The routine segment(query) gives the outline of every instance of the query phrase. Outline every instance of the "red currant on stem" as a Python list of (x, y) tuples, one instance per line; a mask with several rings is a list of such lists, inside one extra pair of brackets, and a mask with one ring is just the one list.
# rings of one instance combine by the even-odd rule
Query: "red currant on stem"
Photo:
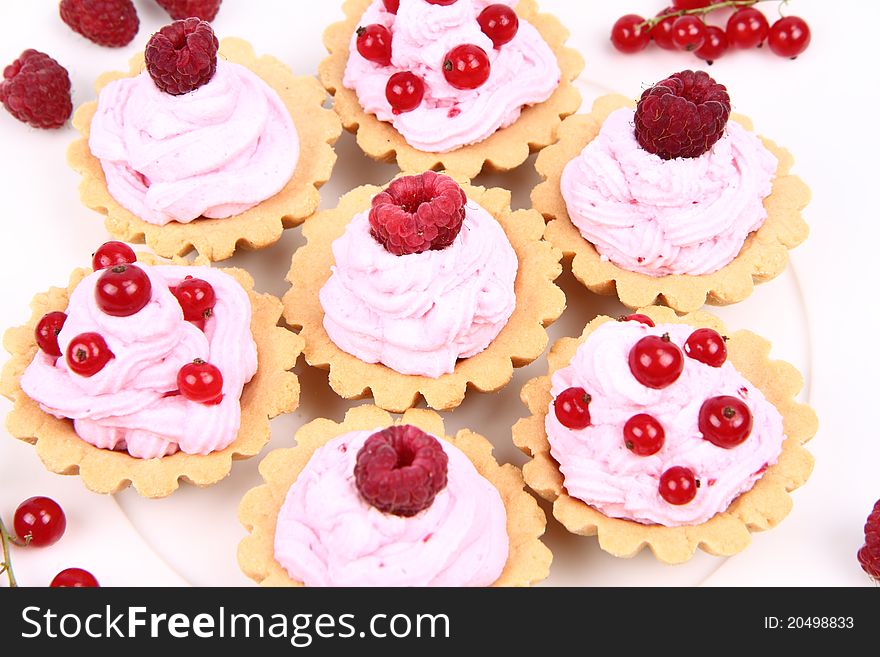
[(770, 30), (768, 41), (771, 50), (778, 56), (794, 59), (805, 51), (811, 42), (811, 32), (806, 22), (801, 18), (794, 16), (789, 16), (780, 19), (774, 23)]
[(90, 377), (101, 371), (114, 356), (101, 335), (93, 332), (89, 332), (78, 335), (69, 343), (66, 354), (66, 361), (71, 371), (81, 376)]
[(399, 8), (400, 0), (383, 0), (383, 3), (387, 11), (393, 14), (396, 14)]
[(519, 26), (518, 16), (512, 8), (503, 4), (493, 4), (486, 7), (480, 14), (477, 19), (483, 33), (491, 39), (495, 48), (499, 48), (512, 40), (518, 32)]
[[(671, 17), (663, 18), (650, 29), (650, 37), (660, 48), (668, 50), (676, 50), (677, 48), (672, 40), (672, 26), (677, 17)], [(672, 7), (668, 7), (656, 15), (660, 18), (676, 10)]]
[(731, 396), (718, 396), (706, 400), (701, 407), (698, 418), (698, 427), (702, 434), (704, 439), (721, 448), (731, 449), (743, 443), (750, 435), (753, 425), (753, 420), (751, 412), (746, 404), (741, 399)]
[(145, 307), (150, 300), (152, 291), (150, 279), (141, 268), (131, 264), (115, 265), (103, 271), (95, 287), (95, 297), (98, 307), (106, 314), (118, 317), (127, 317), (135, 314)]
[(93, 270), (97, 271), (122, 264), (130, 264), (136, 262), (137, 258), (134, 252), (127, 244), (117, 241), (108, 241), (98, 248), (96, 252), (93, 254), (92, 261)]
[(694, 331), (687, 340), (684, 347), (684, 351), (689, 357), (712, 367), (721, 367), (727, 358), (726, 338), (720, 335), (717, 331), (707, 328), (702, 328)]
[(659, 492), (661, 497), (669, 503), (675, 505), (683, 505), (692, 501), (695, 497), (699, 485), (694, 475), (693, 471), (688, 468), (680, 466), (675, 466), (668, 469), (661, 475), (659, 485)]
[(767, 36), (770, 28), (767, 20), (762, 12), (753, 7), (742, 7), (734, 12), (729, 19), (726, 28), (727, 37), (731, 46), (742, 49), (757, 47), (761, 45)]
[(651, 38), (651, 31), (643, 17), (635, 14), (627, 14), (618, 19), (612, 27), (611, 36), (611, 41), (614, 47), (621, 52), (629, 54), (638, 52), (646, 48)]
[(713, 2), (713, 0), (672, 0), (673, 8), (677, 10), (690, 10), (702, 8), (707, 6)]
[(425, 0), (430, 4), (445, 6), (453, 5), (457, 0)]
[(680, 376), (684, 368), (684, 360), (681, 349), (671, 341), (668, 334), (661, 337), (650, 335), (639, 340), (631, 350), (629, 354), (629, 365), (631, 372), (636, 380), (647, 387), (655, 389), (661, 389), (672, 385)]
[(15, 512), (13, 522), (14, 530), (19, 539), (26, 545), (38, 547), (45, 547), (55, 543), (63, 536), (66, 526), (66, 517), (60, 506), (53, 500), (47, 497), (38, 496), (29, 498), (20, 504)]
[(38, 347), (45, 353), (51, 356), (57, 357), (61, 357), (61, 352), (58, 342), (58, 336), (67, 318), (65, 313), (56, 310), (45, 315), (40, 319), (35, 328), (35, 336)]
[(50, 587), (55, 588), (96, 588), (100, 586), (96, 578), (89, 572), (80, 568), (67, 568), (56, 575), (51, 582)]
[(358, 27), (356, 31), (357, 35), (356, 43), (358, 52), (367, 60), (378, 64), (382, 66), (387, 66), (391, 64), (392, 46), (392, 36), (390, 31), (385, 26), (378, 24), (372, 24), (365, 27)]
[(216, 296), (214, 288), (206, 281), (188, 276), (176, 287), (171, 289), (172, 294), (177, 298), (186, 321), (196, 322), (210, 317), (216, 302)]
[(663, 446), (665, 442), (665, 431), (659, 421), (651, 415), (645, 414), (638, 414), (629, 419), (624, 426), (623, 433), (625, 447), (638, 456), (650, 456), (657, 453)]
[(177, 384), (181, 394), (188, 400), (207, 405), (219, 404), (223, 397), (222, 393), (223, 379), (220, 370), (215, 366), (200, 359), (195, 359), (192, 363), (188, 363), (181, 368), (177, 377)]
[(590, 425), (591, 419), (589, 409), (591, 398), (582, 387), (571, 387), (560, 393), (554, 401), (554, 411), (557, 418), (562, 425), (570, 429), (580, 430)]
[(695, 51), (695, 55), (701, 59), (705, 60), (710, 66), (728, 50), (728, 39), (725, 31), (716, 26), (706, 26), (706, 36), (702, 46)]
[(487, 54), (481, 47), (471, 44), (465, 44), (454, 47), (446, 54), (443, 64), (444, 77), (450, 85), (458, 89), (475, 89), (483, 85), (489, 78), (491, 71), (491, 65)]
[(395, 73), (390, 77), (386, 86), (386, 97), (395, 115), (415, 110), (422, 102), (425, 91), (425, 86), (422, 79), (411, 72), (405, 71)]
[(633, 313), (633, 314), (622, 316), (618, 318), (618, 321), (624, 322), (631, 321), (641, 323), (647, 326), (651, 327), (655, 327), (655, 323), (651, 318), (646, 315), (638, 313)]
[(703, 44), (706, 38), (706, 26), (702, 20), (692, 15), (683, 15), (676, 19), (672, 27), (672, 40), (674, 44), (679, 50), (692, 51), (699, 49)]

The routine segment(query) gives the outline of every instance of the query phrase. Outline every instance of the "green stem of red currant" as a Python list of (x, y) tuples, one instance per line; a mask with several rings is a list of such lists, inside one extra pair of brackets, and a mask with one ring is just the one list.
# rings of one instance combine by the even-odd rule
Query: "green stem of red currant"
[[(753, 6), (761, 2), (768, 2), (773, 1), (778, 2), (781, 0), (725, 0), (720, 2), (716, 2), (703, 7), (692, 9), (669, 12), (653, 18), (646, 19), (640, 26), (651, 28), (663, 20), (689, 15), (693, 15), (704, 16), (715, 11), (726, 8), (740, 8)], [(788, 0), (782, 0), (781, 5), (788, 3)]]
[(3, 523), (2, 518), (0, 518), (0, 543), (2, 543), (2, 552), (3, 560), (0, 564), (0, 574), (6, 573), (10, 587), (18, 587), (17, 582), (15, 578), (12, 566), (10, 545), (16, 542), (13, 537), (9, 533)]

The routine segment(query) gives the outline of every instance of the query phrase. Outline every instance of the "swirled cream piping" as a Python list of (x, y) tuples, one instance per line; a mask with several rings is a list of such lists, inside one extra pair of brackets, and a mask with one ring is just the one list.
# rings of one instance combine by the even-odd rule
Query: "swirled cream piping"
[[(70, 418), (79, 437), (98, 448), (127, 451), (132, 456), (145, 459), (161, 457), (180, 450), (188, 454), (204, 454), (223, 449), (234, 441), (240, 425), (240, 399), (243, 387), (257, 371), (257, 350), (250, 331), (251, 304), (246, 291), (229, 275), (206, 267), (150, 266), (138, 264), (150, 277), (153, 297), (144, 309), (129, 318), (105, 315), (96, 304), (94, 290), (100, 271), (85, 278), (73, 291), (66, 313), (68, 317), (58, 337), (62, 355), (73, 338), (84, 332), (97, 332), (103, 337), (114, 356), (101, 371), (89, 378), (71, 372), (64, 356), (56, 359), (39, 350), (21, 378), (21, 388), (45, 411), (60, 418)], [(181, 367), (199, 357), (219, 368), (223, 377), (223, 400), (215, 406), (192, 402), (177, 393), (177, 375)], [(206, 320), (204, 332), (184, 319), (180, 305), (169, 289), (188, 276), (198, 277), (212, 284), (217, 298), (212, 316)]]
[(730, 263), (739, 253), (748, 235), (761, 227), (768, 216), (762, 201), (770, 194), (778, 160), (763, 146), (758, 137), (731, 120), (725, 133), (712, 149), (700, 157), (665, 160), (642, 149), (635, 138), (633, 126), (633, 110), (624, 108), (615, 111), (606, 119), (597, 137), (586, 146), (580, 155), (567, 164), (562, 176), (561, 189), (572, 222), (605, 259), (624, 269), (653, 276), (678, 274), (697, 275), (712, 273)]
[(175, 221), (185, 224), (199, 217), (226, 218), (241, 213), (278, 193), (292, 177), (299, 157), (299, 138), (290, 114), (276, 92), (254, 73), (240, 65), (220, 60), (211, 82), (185, 95), (173, 96), (158, 90), (147, 72), (113, 81), (100, 92), (97, 111), (90, 126), (89, 148), (101, 162), (110, 194), (121, 205), (146, 222), (162, 225)]
[(497, 489), (478, 473), (465, 454), (445, 440), (440, 441), (449, 458), (447, 487), (438, 493), (431, 506), (414, 516), (407, 518), (381, 512), (361, 499), (354, 482), (354, 470), (358, 451), (373, 431), (356, 431), (339, 436), (316, 450), (289, 490), (279, 513), (275, 530), (274, 556), (292, 578), (309, 586), (489, 586), (500, 576), (508, 557), (509, 543), (506, 527), (506, 510)]
[[(354, 34), (343, 82), (346, 87), (355, 91), (364, 110), (382, 121), (390, 122), (412, 147), (427, 152), (446, 152), (484, 140), (500, 129), (507, 127), (518, 119), (523, 107), (546, 101), (559, 85), (561, 74), (555, 55), (534, 26), (520, 17), (519, 31), (512, 41), (497, 49), (480, 28), (476, 18), (487, 5), (495, 3), (485, 0), (460, 0), (449, 6), (435, 5), (424, 1), (402, 0), (396, 16), (384, 10), (383, 0), (375, 0), (361, 17), (361, 25), (380, 24), (392, 31), (392, 55), (390, 67), (368, 61), (358, 53)], [(453, 88), (445, 79), (442, 66), (446, 52), (461, 44), (478, 45), (489, 55), (492, 73), (485, 84), (473, 91)], [(409, 71), (424, 79), (426, 90), (422, 104), (414, 111), (394, 115), (384, 92), (390, 76), (399, 71)], [(514, 0), (505, 0), (502, 4), (515, 5)]]
[(495, 339), (507, 323), (516, 305), (514, 286), (518, 266), (517, 257), (500, 224), (475, 202), (467, 201), (465, 219), (460, 233), (452, 245), (445, 249), (401, 256), (392, 255), (370, 234), (369, 213), (364, 212), (354, 217), (344, 233), (332, 246), (335, 262), (332, 275), (318, 295), (325, 314), (323, 324), (330, 338), (339, 348), (365, 362), (382, 363), (400, 373), (435, 378), (453, 371), (457, 360), (479, 354)]
[[(551, 403), (545, 424), (553, 458), (559, 463), (567, 492), (611, 517), (667, 526), (697, 525), (726, 510), (736, 497), (752, 488), (767, 466), (776, 464), (785, 438), (781, 415), (754, 385), (745, 379), (729, 361), (717, 369), (685, 356), (685, 368), (679, 379), (669, 387), (657, 390), (645, 387), (634, 378), (628, 366), (628, 352), (642, 336), (669, 334), (673, 342), (682, 347), (694, 328), (679, 324), (659, 325), (652, 329), (638, 322), (610, 322), (600, 325), (580, 347), (568, 366), (552, 374), (553, 399), (568, 387), (583, 387), (592, 398), (590, 405), (591, 425), (583, 430), (568, 429), (557, 420)], [(754, 424), (751, 434), (741, 445), (732, 449), (721, 449), (703, 438), (698, 426), (698, 412), (706, 399), (723, 394), (741, 398), (751, 410)], [(624, 445), (623, 428), (628, 419), (643, 412), (659, 420), (665, 431), (665, 445), (657, 454), (646, 457), (636, 455)], [(672, 466), (690, 467), (701, 484), (692, 502), (679, 506), (668, 504), (659, 494), (659, 477)]]

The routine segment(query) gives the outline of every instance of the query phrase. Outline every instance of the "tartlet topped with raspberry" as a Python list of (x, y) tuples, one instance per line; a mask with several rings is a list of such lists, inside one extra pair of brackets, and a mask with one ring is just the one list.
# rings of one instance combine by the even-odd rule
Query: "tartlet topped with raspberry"
[(515, 466), (496, 463), (488, 440), (466, 429), (447, 437), (441, 416), (426, 410), (408, 410), (399, 421), (372, 405), (350, 409), (341, 425), (324, 419), (314, 420), (297, 431), (295, 448), (271, 451), (259, 466), (266, 484), (247, 492), (239, 507), (239, 518), (250, 534), (239, 544), (238, 561), (245, 574), (265, 586), (527, 586), (547, 577), (552, 554), (540, 540), (545, 528), (545, 517), (532, 496), (524, 491), (521, 473)]
[(510, 211), (510, 192), (461, 184), (445, 174), (432, 172), (398, 177), (383, 189), (366, 185), (344, 195), (336, 209), (318, 213), (307, 221), (303, 230), (308, 243), (294, 254), (288, 278), (293, 288), (284, 296), (285, 318), (290, 325), (302, 328), (307, 362), (330, 371), (330, 386), (344, 398), (373, 396), (378, 406), (401, 413), (423, 397), (432, 408), (449, 409), (460, 404), (469, 385), (483, 391), (496, 391), (509, 381), (515, 368), (537, 359), (547, 345), (546, 327), (560, 315), (565, 305), (564, 294), (552, 283), (561, 272), (558, 252), (540, 238), (545, 226), (540, 216), (531, 210)]
[(569, 34), (554, 16), (539, 13), (535, 0), (448, 0), (347, 0), (344, 5), (346, 19), (327, 28), (323, 39), (330, 55), (320, 66), (319, 77), (334, 99), (334, 107), (348, 130), (356, 133), (359, 146), (370, 156), (381, 161), (396, 160), (403, 171), (446, 170), (472, 180), (484, 168), (509, 171), (523, 163), (530, 153), (554, 142), (561, 119), (575, 112), (582, 99), (572, 83), (584, 66), (579, 53), (564, 46)]
[(703, 71), (680, 71), (646, 89), (636, 105), (618, 95), (598, 98), (590, 114), (569, 117), (560, 129), (560, 142), (542, 152), (535, 165), (544, 180), (532, 193), (533, 206), (549, 220), (546, 238), (572, 258), (573, 274), (592, 292), (616, 296), (631, 309), (660, 302), (682, 312), (694, 311), (707, 302), (721, 305), (739, 302), (750, 294), (755, 284), (778, 276), (787, 265), (787, 251), (804, 241), (810, 231), (800, 215), (811, 195), (801, 180), (789, 173), (794, 159), (771, 141), (753, 134), (749, 120), (731, 114), (731, 99), (726, 88)]
[(97, 80), (98, 101), (84, 104), (74, 115), (74, 124), (84, 137), (72, 145), (67, 156), (72, 167), (83, 175), (80, 191), (84, 204), (106, 215), (108, 232), (125, 241), (145, 241), (159, 256), (181, 256), (194, 249), (211, 260), (227, 259), (239, 247), (255, 249), (273, 244), (285, 229), (299, 224), (316, 209), (319, 199), (318, 189), (329, 177), (336, 158), (332, 148), (342, 129), (334, 113), (322, 107), (326, 94), (313, 78), (297, 77), (281, 62), (269, 56), (257, 57), (248, 43), (232, 38), (219, 42), (208, 22), (192, 17), (169, 24), (151, 37), (143, 54), (132, 59), (130, 72), (105, 74)]

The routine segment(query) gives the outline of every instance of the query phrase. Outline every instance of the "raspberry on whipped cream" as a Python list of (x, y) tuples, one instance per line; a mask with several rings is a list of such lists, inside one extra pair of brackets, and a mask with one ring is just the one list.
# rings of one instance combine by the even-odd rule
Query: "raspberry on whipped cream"
[[(564, 486), (570, 495), (590, 505), (609, 517), (672, 527), (699, 524), (726, 510), (739, 495), (751, 489), (767, 467), (777, 463), (785, 437), (782, 418), (778, 410), (727, 361), (716, 367), (688, 357), (679, 378), (664, 388), (648, 388), (635, 377), (627, 358), (636, 344), (647, 336), (669, 336), (670, 341), (681, 348), (695, 331), (687, 324), (668, 324), (652, 327), (638, 322), (607, 322), (599, 326), (578, 349), (568, 365), (551, 376), (553, 398), (576, 386), (590, 394), (589, 426), (574, 430), (561, 422), (551, 405), (544, 424), (552, 455), (564, 477)], [(707, 401), (722, 402), (724, 417), (728, 406), (744, 407), (752, 423), (746, 436), (722, 443), (708, 433), (702, 410)]]
[(464, 205), (465, 216), (460, 232), (451, 245), (445, 248), (398, 256), (386, 249), (371, 233), (369, 210), (356, 215), (332, 246), (335, 264), (331, 277), (320, 291), (319, 297), (324, 313), (323, 326), (337, 347), (367, 363), (381, 363), (400, 373), (437, 378), (454, 370), (457, 360), (479, 354), (495, 339), (507, 323), (516, 305), (514, 288), (518, 267), (517, 257), (501, 225), (484, 209), (471, 200)]
[[(72, 370), (66, 357), (59, 357), (40, 349), (21, 377), (22, 391), (39, 403), (42, 410), (57, 417), (71, 419), (78, 437), (99, 448), (126, 451), (133, 457), (145, 459), (162, 457), (180, 450), (187, 454), (205, 454), (225, 448), (235, 440), (240, 426), (240, 398), (244, 386), (256, 373), (257, 355), (250, 328), (251, 304), (246, 291), (227, 274), (205, 267), (139, 265), (151, 284), (151, 296), (145, 306), (132, 315), (114, 316), (102, 311), (94, 290), (105, 270), (96, 271), (82, 280), (73, 291), (57, 338), (58, 352), (64, 353), (73, 341), (92, 332), (105, 342), (113, 356), (87, 377)], [(222, 397), (216, 405), (192, 400), (179, 392), (178, 375), (183, 367), (197, 360), (209, 362), (222, 373)], [(185, 319), (181, 305), (171, 290), (191, 275), (210, 284), (216, 296), (211, 314), (204, 321), (203, 329)]]
[(734, 121), (729, 122), (724, 134), (710, 150), (699, 157), (664, 160), (640, 147), (633, 130), (634, 110), (622, 108), (612, 112), (604, 122), (598, 135), (566, 166), (561, 178), (561, 191), (572, 222), (603, 258), (623, 269), (655, 277), (670, 275), (699, 275), (713, 273), (733, 261), (740, 252), (747, 237), (762, 226), (768, 215), (762, 201), (770, 194), (778, 162), (756, 136)]
[(380, 429), (356, 431), (339, 436), (317, 449), (288, 491), (278, 516), (274, 536), (274, 556), (291, 578), (308, 586), (488, 586), (499, 578), (507, 561), (510, 547), (507, 531), (507, 512), (498, 490), (480, 474), (462, 451), (445, 440), (437, 439), (448, 458), (447, 486), (438, 492), (429, 507), (410, 517), (404, 517), (380, 511), (363, 498), (356, 487), (354, 473), (359, 452), (369, 438)]
[[(561, 73), (554, 53), (533, 25), (520, 18), (515, 36), (497, 47), (490, 36), (483, 32), (479, 19), (483, 11), (499, 0), (462, 0), (449, 4), (434, 4), (420, 0), (402, 0), (394, 14), (388, 10), (382, 0), (374, 0), (360, 20), (361, 27), (376, 26), (387, 28), (391, 35), (391, 65), (383, 65), (384, 57), (366, 58), (358, 51), (358, 32), (352, 35), (349, 57), (343, 80), (345, 87), (355, 91), (363, 109), (383, 121), (390, 122), (411, 146), (425, 152), (442, 153), (483, 141), (497, 131), (514, 123), (519, 117), (523, 108), (547, 100), (559, 85)], [(463, 86), (453, 86), (448, 78), (454, 64), (448, 55), (460, 46), (470, 46), (479, 56), (482, 71), (478, 79)], [(414, 76), (424, 91), (417, 104), (407, 104), (403, 110), (392, 106), (386, 93), (390, 77), (401, 72)], [(513, 5), (513, 0), (504, 0), (500, 4)], [(485, 77), (487, 65), (491, 72)]]

